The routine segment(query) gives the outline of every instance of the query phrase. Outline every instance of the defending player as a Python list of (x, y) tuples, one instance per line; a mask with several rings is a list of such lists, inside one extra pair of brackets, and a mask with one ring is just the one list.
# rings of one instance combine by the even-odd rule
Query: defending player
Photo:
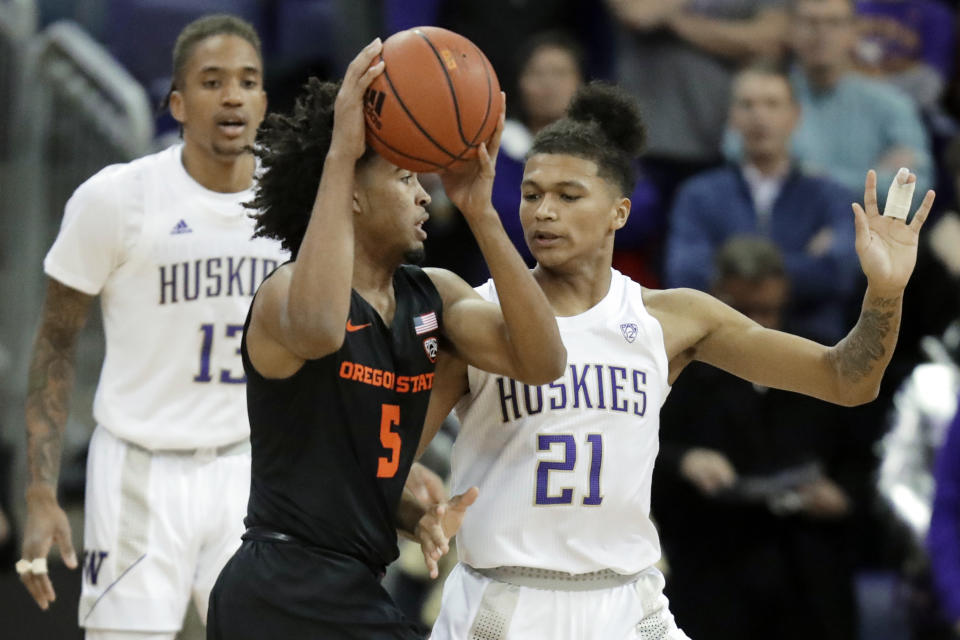
[[(858, 324), (833, 348), (762, 327), (705, 293), (684, 289), (657, 291), (645, 289), (610, 268), (614, 234), (627, 221), (634, 178), (630, 162), (643, 143), (643, 127), (632, 100), (610, 86), (592, 84), (578, 91), (565, 118), (538, 133), (525, 166), (520, 214), (527, 242), (538, 263), (533, 273), (554, 309), (568, 355), (568, 368), (558, 380), (538, 386), (466, 365), (453, 354), (442, 354), (424, 436), (425, 443), (455, 401), (462, 426), (452, 454), (453, 491), (477, 485), (480, 497), (466, 513), (457, 541), (460, 563), (445, 582), (442, 610), (431, 637), (435, 640), (483, 638), (536, 640), (685, 639), (668, 610), (662, 574), (653, 567), (660, 557), (659, 539), (649, 516), (651, 475), (658, 448), (659, 411), (672, 383), (688, 363), (698, 359), (765, 386), (797, 391), (839, 404), (851, 405), (872, 401), (896, 343), (903, 291), (915, 263), (917, 235), (935, 197), (929, 191), (911, 223), (878, 215), (873, 171), (866, 176), (865, 207), (854, 204), (857, 252), (869, 283)], [(508, 293), (490, 281), (477, 289), (486, 300), (508, 302)]]
[(501, 306), (485, 301), (453, 273), (404, 265), (422, 258), (429, 198), (414, 173), (394, 166), (364, 146), (363, 92), (383, 69), (383, 62), (367, 69), (383, 46), (377, 39), (350, 64), (341, 86), (311, 80), (290, 117), (270, 116), (261, 136), (265, 169), (256, 197), (258, 235), (279, 238), (295, 258), (262, 284), (254, 300), (242, 340), (253, 450), (251, 490), (244, 542), (222, 572), (210, 600), (208, 637), (214, 640), (325, 638), (421, 638), (378, 583), (385, 566), (397, 557), (396, 528), (416, 533), (428, 556), (437, 557), (477, 493), (475, 488), (428, 514), (403, 489), (420, 438), (441, 340), (474, 365), (538, 385), (561, 374), (566, 356), (547, 300), (504, 232), (490, 198), (502, 118), (490, 143), (464, 171), (442, 175), (447, 194), (465, 215), (497, 284), (510, 298)]
[[(249, 150), (266, 109), (259, 38), (250, 24), (232, 16), (208, 16), (191, 23), (180, 33), (173, 52), (173, 83), (168, 105), (182, 127), (183, 143), (126, 164), (107, 167), (79, 187), (66, 206), (62, 228), (44, 263), (50, 281), (31, 363), (27, 408), (29, 476), (21, 579), (44, 610), (56, 597), (42, 564), (55, 540), (68, 567), (84, 567), (79, 619), (87, 638), (174, 638), (192, 596), (203, 620), (209, 593), (220, 570), (238, 544), (249, 480), (249, 431), (244, 401), (245, 378), (238, 352), (242, 324), (255, 288), (286, 256), (276, 241), (251, 238), (254, 226), (242, 204), (251, 198), (256, 162)], [(80, 564), (72, 547), (69, 524), (56, 499), (61, 441), (71, 392), (75, 341), (96, 295), (103, 311), (107, 350), (93, 409), (98, 424), (89, 447), (83, 555)]]

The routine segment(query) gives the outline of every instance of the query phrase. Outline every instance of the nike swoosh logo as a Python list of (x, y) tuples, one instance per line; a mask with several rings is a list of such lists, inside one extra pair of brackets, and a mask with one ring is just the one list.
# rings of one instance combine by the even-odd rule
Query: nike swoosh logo
[(346, 332), (355, 332), (365, 328), (371, 325), (371, 323), (367, 323), (360, 325), (354, 325), (348, 318), (346, 325)]

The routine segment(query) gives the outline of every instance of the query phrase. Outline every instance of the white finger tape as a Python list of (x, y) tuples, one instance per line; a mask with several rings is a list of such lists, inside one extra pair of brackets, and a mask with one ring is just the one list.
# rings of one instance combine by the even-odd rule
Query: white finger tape
[(33, 560), (21, 559), (15, 564), (16, 571), (20, 576), (28, 573), (35, 574), (48, 574), (47, 558), (37, 558)]
[(915, 181), (901, 184), (901, 178), (905, 181), (909, 174), (909, 169), (901, 167), (894, 177), (889, 188), (883, 214), (884, 216), (897, 218), (905, 220), (909, 214), (912, 202), (912, 198), (916, 183)]

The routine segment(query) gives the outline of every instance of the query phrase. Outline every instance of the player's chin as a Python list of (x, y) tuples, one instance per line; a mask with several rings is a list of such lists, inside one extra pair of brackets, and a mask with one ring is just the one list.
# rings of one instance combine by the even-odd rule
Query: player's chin
[(537, 262), (546, 265), (552, 262), (556, 262), (558, 252), (555, 249), (542, 247), (528, 241), (527, 246), (531, 254)]
[(253, 144), (253, 140), (239, 139), (234, 139), (230, 140), (222, 140), (214, 142), (212, 146), (214, 152), (218, 155), (223, 157), (240, 156), (252, 152)]
[(408, 264), (419, 265), (423, 263), (425, 259), (425, 249), (423, 243), (419, 242), (407, 249), (404, 253), (404, 262)]

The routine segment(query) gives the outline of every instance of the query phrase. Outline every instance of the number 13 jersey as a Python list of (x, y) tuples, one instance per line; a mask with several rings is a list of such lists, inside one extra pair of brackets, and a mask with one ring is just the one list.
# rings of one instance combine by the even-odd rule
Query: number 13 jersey
[(182, 165), (182, 145), (177, 145), (128, 163), (108, 166), (82, 184), (68, 201), (58, 237), (44, 260), (46, 274), (81, 293), (100, 296), (106, 342), (106, 352), (94, 402), (94, 415), (98, 423), (120, 438), (149, 449), (189, 449), (220, 446), (244, 440), (249, 432), (244, 400), (245, 379), (239, 352), (242, 325), (257, 285), (287, 256), (277, 241), (252, 237), (255, 225), (243, 203), (253, 199), (253, 189), (232, 193), (211, 192), (193, 179)]
[[(659, 411), (669, 390), (667, 361), (661, 326), (644, 308), (640, 285), (612, 269), (610, 290), (598, 304), (578, 316), (556, 318), (569, 359), (564, 375), (550, 384), (531, 386), (469, 366), (469, 392), (455, 408), (462, 425), (452, 453), (453, 489), (457, 494), (475, 485), (481, 490), (477, 502), (469, 508), (456, 540), (460, 559), (472, 567), (521, 566), (577, 573), (609, 569), (630, 575), (653, 565), (660, 557), (659, 539), (649, 516), (652, 468), (658, 451)], [(491, 280), (476, 289), (485, 300), (498, 301)]]

